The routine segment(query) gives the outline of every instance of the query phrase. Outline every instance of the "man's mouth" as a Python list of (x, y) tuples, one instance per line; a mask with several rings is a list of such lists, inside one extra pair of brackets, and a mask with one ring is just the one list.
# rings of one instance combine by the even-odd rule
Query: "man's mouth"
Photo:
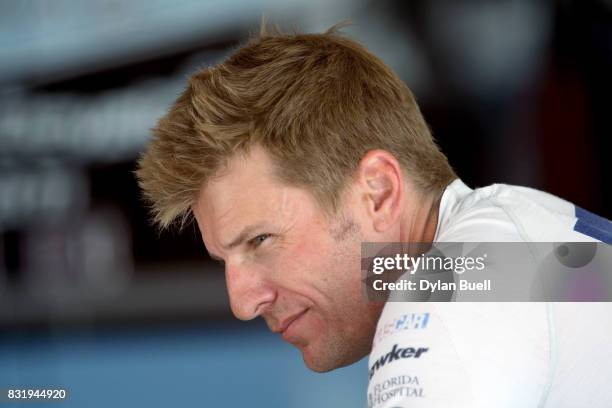
[(292, 336), (294, 329), (297, 324), (306, 313), (310, 309), (304, 309), (304, 310), (285, 319), (281, 323), (278, 328), (274, 331), (279, 333), (285, 341), (289, 341)]

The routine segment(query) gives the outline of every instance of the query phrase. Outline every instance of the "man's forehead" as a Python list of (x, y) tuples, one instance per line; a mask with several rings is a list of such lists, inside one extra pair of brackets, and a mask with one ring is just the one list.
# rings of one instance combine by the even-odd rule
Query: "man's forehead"
[(306, 216), (306, 212), (302, 210), (305, 202), (296, 199), (287, 187), (281, 187), (265, 194), (251, 195), (248, 188), (236, 192), (233, 200), (223, 200), (223, 204), (214, 198), (206, 202), (207, 194), (204, 194), (202, 203), (207, 203), (193, 208), (203, 241), (210, 254), (220, 254), (235, 247), (235, 242), (241, 243), (249, 239), (251, 234), (290, 229), (302, 217)]
[(243, 213), (246, 217), (253, 211), (282, 205), (289, 197), (288, 188), (277, 180), (266, 171), (262, 171), (256, 166), (246, 166), (232, 168), (223, 175), (212, 180), (205, 185), (199, 193), (196, 205), (217, 218), (231, 217), (234, 212)]
[(254, 170), (259, 166), (249, 166), (248, 162), (245, 166), (239, 166), (229, 167), (225, 174), (212, 180), (203, 187), (193, 208), (194, 215), (198, 223), (202, 236), (215, 242), (223, 242), (246, 226), (254, 224), (271, 223), (278, 225), (299, 215), (305, 215), (310, 200), (307, 193), (301, 189), (289, 186), (279, 181), (268, 172), (264, 171), (259, 172)]
[(271, 161), (266, 153), (260, 148), (253, 148), (247, 153), (238, 153), (227, 162), (219, 172), (208, 180), (202, 187), (198, 195), (195, 206), (207, 207), (207, 210), (211, 210), (224, 212), (227, 207), (237, 200), (247, 200), (255, 197), (254, 193), (265, 188), (269, 189), (273, 170)]
[(240, 181), (219, 179), (215, 184), (210, 184), (203, 188), (193, 209), (198, 221), (207, 224), (214, 224), (215, 229), (221, 229), (234, 223), (250, 222), (255, 221), (260, 222), (267, 218), (280, 219), (286, 216), (290, 216), (297, 210), (296, 206), (306, 203), (303, 195), (298, 189), (270, 181), (264, 180), (264, 176)]

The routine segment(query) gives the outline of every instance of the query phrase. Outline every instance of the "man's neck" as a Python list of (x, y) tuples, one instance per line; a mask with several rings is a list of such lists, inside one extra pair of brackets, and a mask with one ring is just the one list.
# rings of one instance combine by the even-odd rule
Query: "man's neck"
[[(400, 227), (400, 242), (419, 243), (425, 243), (430, 244), (434, 242), (439, 215), (439, 208), (441, 199), (441, 195), (431, 196), (414, 200), (419, 204), (410, 211), (407, 211)], [(373, 322), (377, 322), (382, 312), (385, 302), (370, 302), (369, 306), (371, 310)], [(376, 324), (372, 324), (373, 330), (376, 328)], [(374, 330), (371, 335), (372, 340), (374, 336)], [(419, 244), (418, 248), (423, 248)]]
[(430, 195), (416, 200), (417, 204), (408, 211), (401, 227), (400, 238), (401, 242), (430, 243), (434, 242), (439, 216), (440, 196), (436, 195)]

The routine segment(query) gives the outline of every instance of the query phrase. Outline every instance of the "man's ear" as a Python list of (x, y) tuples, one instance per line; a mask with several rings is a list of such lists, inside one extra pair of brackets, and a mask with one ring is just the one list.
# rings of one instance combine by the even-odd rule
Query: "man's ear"
[(383, 150), (370, 150), (362, 159), (357, 170), (357, 184), (368, 215), (372, 220), (374, 229), (379, 232), (383, 232), (393, 225), (401, 215), (402, 200), (404, 192), (404, 177), (398, 161), (391, 153)]

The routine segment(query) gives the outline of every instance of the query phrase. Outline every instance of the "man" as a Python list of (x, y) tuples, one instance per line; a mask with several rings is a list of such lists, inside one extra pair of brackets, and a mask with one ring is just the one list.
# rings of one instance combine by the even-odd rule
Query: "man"
[[(193, 214), (210, 256), (223, 262), (232, 311), (241, 320), (262, 316), (272, 330), (300, 349), (306, 366), (320, 373), (353, 363), (371, 352), (369, 406), (519, 406), (516, 401), (546, 404), (554, 370), (548, 366), (552, 311), (543, 304), (430, 304), (370, 302), (364, 294), (361, 272), (361, 242), (522, 241), (609, 240), (609, 221), (594, 224), (592, 215), (585, 216), (579, 229), (572, 204), (534, 190), (499, 185), (471, 191), (460, 181), (435, 143), (410, 91), (386, 65), (358, 44), (332, 31), (317, 35), (260, 34), (220, 64), (192, 75), (187, 88), (154, 130), (155, 136), (139, 162), (138, 179), (158, 224), (164, 228), (177, 221), (183, 226)], [(503, 320), (511, 331), (511, 340), (526, 346), (525, 357), (546, 355), (546, 363), (526, 373), (534, 359), (523, 358), (503, 364), (507, 339), (486, 330), (491, 321)], [(387, 335), (371, 347), (377, 330), (406, 314), (417, 321), (411, 328)], [(596, 382), (591, 391), (591, 406), (612, 401)], [(592, 329), (603, 336), (612, 334), (612, 324), (605, 322)], [(465, 360), (478, 357), (477, 343), (488, 353), (475, 364)], [(535, 330), (525, 337), (514, 329), (522, 324)], [(591, 308), (587, 323), (602, 308)], [(605, 358), (612, 360), (611, 350), (600, 350)], [(454, 321), (467, 324), (464, 335)], [(453, 336), (463, 349), (453, 350)], [(507, 377), (520, 372), (522, 379)]]

